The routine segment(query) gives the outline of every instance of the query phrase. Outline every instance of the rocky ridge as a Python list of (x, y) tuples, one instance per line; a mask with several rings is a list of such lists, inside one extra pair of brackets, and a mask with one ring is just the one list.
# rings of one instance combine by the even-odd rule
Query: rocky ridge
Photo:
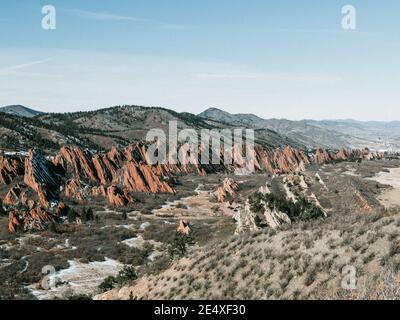
[[(244, 156), (242, 150), (233, 149), (233, 155), (236, 165), (223, 165), (223, 156), (221, 151), (221, 165), (201, 164), (193, 160), (200, 159), (201, 155), (188, 154), (192, 161), (170, 165), (166, 164), (151, 164), (147, 156), (146, 145), (142, 143), (134, 143), (123, 149), (112, 148), (108, 152), (100, 153), (84, 150), (78, 147), (66, 146), (62, 147), (54, 157), (46, 157), (38, 150), (31, 150), (25, 159), (21, 157), (0, 156), (0, 183), (10, 185), (9, 190), (4, 198), (3, 210), (9, 214), (9, 232), (14, 232), (18, 229), (27, 230), (31, 229), (36, 230), (44, 229), (53, 222), (62, 221), (69, 209), (63, 202), (63, 198), (71, 198), (83, 203), (93, 197), (105, 197), (110, 204), (117, 207), (125, 206), (135, 201), (133, 193), (175, 193), (174, 188), (167, 182), (170, 177), (192, 173), (202, 175), (215, 173), (232, 172), (245, 163)], [(323, 164), (325, 162), (353, 157), (369, 159), (382, 157), (383, 154), (373, 153), (368, 150), (346, 152), (342, 150), (336, 153), (320, 149), (314, 154), (307, 154), (303, 151), (287, 147), (283, 149), (273, 149), (257, 145), (254, 154), (254, 164), (256, 172), (263, 172), (272, 174), (283, 173), (301, 172), (311, 163)], [(236, 187), (227, 182), (225, 187), (216, 194), (222, 202), (227, 192), (231, 194)]]

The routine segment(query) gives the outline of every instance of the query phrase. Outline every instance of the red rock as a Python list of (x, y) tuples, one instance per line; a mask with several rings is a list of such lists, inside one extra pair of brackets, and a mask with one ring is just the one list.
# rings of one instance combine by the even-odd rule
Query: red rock
[(19, 184), (17, 184), (11, 188), (8, 192), (3, 200), (3, 203), (6, 205), (17, 206), (20, 200), (19, 199), (22, 192), (22, 188), (24, 188)]
[(80, 201), (83, 201), (85, 197), (84, 196), (81, 190), (81, 185), (79, 180), (75, 178), (68, 180), (65, 185), (65, 192), (64, 192), (66, 197), (74, 198)]
[(69, 207), (62, 202), (60, 202), (57, 207), (55, 213), (58, 217), (65, 216), (68, 214)]
[(9, 232), (14, 233), (18, 230), (16, 229), (21, 226), (20, 222), (19, 221), (17, 212), (13, 211), (10, 211), (9, 213), (8, 224), (8, 228)]
[(17, 157), (8, 157), (0, 156), (0, 184), (9, 184), (13, 181), (15, 177), (22, 175), (23, 175), (24, 171), (24, 162), (21, 158)]
[(25, 168), (24, 181), (26, 185), (35, 191), (39, 198), (39, 202), (43, 207), (48, 208), (49, 206), (49, 202), (53, 197), (53, 192), (58, 188), (58, 184), (57, 180), (54, 175), (56, 171), (54, 167), (51, 162), (47, 161), (40, 153), (36, 151), (30, 150), (28, 156), (25, 160)]
[(122, 182), (123, 186), (130, 192), (141, 192), (164, 193), (175, 193), (175, 190), (169, 186), (166, 182), (162, 182), (159, 177), (155, 175), (149, 166), (145, 165), (137, 165), (133, 162), (128, 162), (124, 167), (123, 171)]
[(100, 196), (104, 196), (105, 198), (106, 194), (106, 191), (103, 185), (98, 187), (93, 187), (91, 192), (92, 196), (96, 197)]
[(130, 195), (126, 192), (122, 192), (117, 186), (111, 186), (107, 188), (107, 198), (110, 204), (119, 207), (126, 205), (130, 203), (133, 203), (133, 198), (129, 196)]
[(177, 229), (177, 232), (185, 235), (189, 235), (192, 231), (192, 229), (190, 223), (185, 220), (180, 220), (179, 225)]
[(238, 188), (237, 184), (234, 180), (230, 178), (225, 178), (221, 186), (218, 187), (214, 193), (214, 197), (215, 196), (217, 201), (221, 203), (225, 202), (228, 195), (230, 196), (234, 196), (235, 195)]
[(348, 158), (349, 154), (348, 153), (344, 148), (341, 148), (336, 155), (336, 159), (343, 160), (349, 159)]
[(321, 165), (327, 162), (332, 160), (332, 158), (329, 153), (325, 150), (321, 148), (317, 148), (315, 156), (317, 165), (318, 164)]
[(53, 162), (56, 166), (61, 166), (65, 172), (71, 171), (75, 179), (88, 179), (97, 182), (98, 178), (89, 154), (81, 149), (77, 147), (74, 148), (65, 146), (60, 149)]

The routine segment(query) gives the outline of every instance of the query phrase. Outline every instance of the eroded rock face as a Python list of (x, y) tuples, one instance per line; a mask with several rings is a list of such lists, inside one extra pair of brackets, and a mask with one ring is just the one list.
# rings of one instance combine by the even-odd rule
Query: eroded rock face
[(8, 223), (8, 229), (11, 233), (15, 233), (17, 230), (21, 225), (19, 221), (17, 212), (13, 210), (9, 212)]
[(21, 184), (17, 184), (11, 188), (8, 192), (3, 200), (3, 204), (7, 205), (16, 206), (17, 206), (20, 200), (20, 196), (22, 192), (23, 186), (19, 185)]
[(110, 204), (114, 205), (115, 206), (120, 207), (130, 203), (133, 203), (134, 199), (130, 196), (128, 192), (124, 191), (122, 191), (116, 186), (111, 186), (107, 188), (107, 198)]
[(349, 153), (343, 148), (341, 148), (336, 155), (336, 159), (340, 160), (344, 160), (348, 159), (349, 155)]
[(244, 208), (237, 211), (233, 216), (233, 217), (236, 221), (236, 227), (235, 234), (238, 235), (242, 233), (258, 231), (261, 227), (257, 226), (256, 219), (256, 213), (252, 212), (250, 206), (249, 200), (247, 198)]
[(19, 212), (13, 210), (9, 212), (8, 228), (11, 233), (16, 232), (19, 228), (23, 231), (33, 230), (34, 231), (43, 230), (47, 228), (50, 223), (56, 223), (56, 217), (41, 207), (37, 206), (29, 210), (23, 210)]
[[(232, 151), (233, 164), (224, 164), (224, 150), (206, 150), (200, 147), (197, 155), (188, 148), (181, 151), (178, 160), (184, 161), (173, 164), (151, 163), (146, 152), (146, 145), (142, 143), (134, 143), (124, 149), (111, 148), (108, 152), (98, 153), (69, 146), (62, 147), (52, 160), (47, 159), (38, 150), (31, 150), (25, 159), (9, 156), (0, 156), (0, 184), (11, 184), (10, 189), (4, 199), (4, 204), (8, 213), (15, 212), (15, 208), (22, 206), (26, 218), (18, 220), (23, 229), (29, 229), (25, 224), (36, 220), (41, 217), (45, 220), (46, 213), (58, 216), (57, 212), (65, 212), (59, 207), (62, 197), (71, 198), (81, 201), (89, 201), (91, 197), (105, 197), (111, 205), (122, 206), (132, 203), (134, 199), (131, 193), (141, 192), (154, 193), (175, 193), (174, 189), (167, 181), (174, 177), (188, 173), (203, 175), (214, 173), (248, 173), (246, 166), (246, 156), (250, 154), (256, 172), (263, 172), (271, 174), (302, 172), (309, 163), (323, 164), (333, 160), (345, 160), (349, 158), (371, 159), (383, 157), (383, 154), (371, 152), (370, 150), (348, 151), (342, 149), (335, 153), (331, 153), (326, 150), (318, 149), (315, 154), (306, 154), (302, 151), (287, 147), (283, 149), (274, 149), (256, 145), (253, 153), (249, 154), (249, 148), (245, 146), (241, 148), (235, 146)], [(215, 195), (218, 202), (225, 202), (227, 196), (234, 196), (237, 186), (234, 181), (227, 179), (216, 191)], [(210, 155), (219, 153), (221, 161), (219, 164), (202, 164), (198, 161), (205, 152)], [(15, 214), (10, 214), (10, 230), (15, 230)], [(249, 226), (252, 219), (247, 211), (242, 222)], [(13, 182), (17, 178), (23, 180), (24, 184)], [(17, 217), (21, 217), (22, 212), (18, 212)], [(38, 227), (46, 225), (42, 222)]]
[(328, 152), (328, 151), (321, 148), (318, 148), (316, 151), (315, 156), (315, 160), (317, 164), (321, 165), (332, 160), (334, 160), (333, 159), (329, 153)]
[(190, 223), (185, 220), (180, 220), (179, 225), (177, 229), (177, 232), (185, 235), (189, 235), (192, 231), (192, 229)]
[(0, 184), (9, 184), (13, 181), (15, 177), (22, 175), (24, 172), (24, 162), (22, 158), (18, 157), (8, 157), (0, 156)]
[(28, 156), (25, 160), (25, 168), (24, 181), (26, 185), (36, 192), (37, 196), (38, 194), (40, 204), (45, 208), (49, 208), (51, 199), (52, 201), (55, 197), (55, 192), (59, 186), (59, 182), (57, 181), (56, 174), (57, 170), (50, 161), (46, 160), (43, 155), (39, 152), (34, 150), (30, 150)]
[(238, 185), (233, 179), (229, 178), (225, 178), (221, 186), (218, 187), (214, 193), (214, 195), (217, 201), (221, 203), (226, 201), (227, 196), (229, 196), (233, 197), (238, 189)]
[(85, 198), (82, 187), (81, 186), (80, 180), (76, 179), (78, 178), (74, 178), (69, 180), (65, 183), (65, 190), (64, 192), (65, 196), (70, 197), (68, 198), (73, 198), (79, 201), (83, 201), (86, 199)]
[(122, 183), (125, 188), (130, 192), (140, 192), (163, 193), (176, 193), (166, 182), (162, 182), (158, 176), (153, 173), (151, 167), (144, 165), (138, 165), (133, 162), (127, 162), (123, 169)]
[(290, 218), (289, 217), (286, 213), (279, 211), (275, 209), (272, 210), (265, 206), (265, 210), (264, 215), (266, 222), (269, 227), (273, 229), (278, 229), (281, 225), (286, 224), (290, 224), (291, 222)]
[(106, 191), (104, 186), (103, 185), (98, 187), (93, 187), (91, 192), (92, 196), (97, 197), (101, 196), (105, 197), (106, 195)]

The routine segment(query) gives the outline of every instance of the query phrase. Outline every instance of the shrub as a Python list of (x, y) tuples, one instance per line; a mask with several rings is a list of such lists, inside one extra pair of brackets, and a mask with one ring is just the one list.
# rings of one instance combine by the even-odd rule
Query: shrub
[(83, 208), (81, 214), (81, 216), (82, 222), (86, 222), (89, 221), (94, 220), (94, 214), (92, 208), (86, 209), (87, 208)]
[(102, 283), (99, 285), (99, 289), (103, 292), (105, 292), (113, 289), (116, 283), (117, 283), (116, 278), (112, 276), (108, 276), (108, 277), (104, 279)]
[(186, 255), (187, 251), (187, 246), (191, 244), (193, 244), (193, 239), (190, 235), (186, 235), (178, 232), (175, 232), (174, 236), (167, 242), (167, 249), (169, 254), (171, 258), (172, 259), (176, 257), (180, 258)]
[(250, 198), (251, 211), (256, 212), (262, 212), (264, 209), (264, 203), (266, 203), (267, 207), (272, 210), (275, 209), (282, 212), (286, 213), (291, 219), (295, 220), (299, 220), (306, 221), (318, 218), (323, 216), (323, 211), (318, 207), (312, 203), (308, 201), (305, 197), (299, 197), (296, 203), (283, 197), (278, 196), (274, 194), (263, 194), (258, 192)]
[(136, 280), (137, 280), (138, 276), (135, 267), (131, 265), (125, 265), (123, 269), (120, 271), (116, 277), (112, 276), (109, 276), (103, 280), (103, 282), (99, 285), (99, 289), (103, 292), (105, 292), (111, 290), (117, 286), (117, 285), (122, 286), (126, 284), (129, 284)]
[(65, 298), (67, 298), (67, 300), (92, 300), (92, 296), (83, 294), (71, 294), (73, 295), (69, 295)]
[(119, 273), (116, 278), (116, 282), (121, 286), (128, 283), (131, 283), (137, 279), (138, 277), (136, 270), (136, 269), (134, 266), (126, 265), (124, 267)]
[(70, 207), (67, 214), (67, 218), (69, 223), (73, 223), (77, 221), (76, 220), (77, 215), (75, 211), (71, 208)]

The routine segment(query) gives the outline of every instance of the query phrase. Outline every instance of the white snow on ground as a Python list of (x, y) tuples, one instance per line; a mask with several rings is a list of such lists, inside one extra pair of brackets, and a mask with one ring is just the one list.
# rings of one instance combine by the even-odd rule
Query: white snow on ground
[(70, 268), (58, 271), (53, 274), (48, 276), (49, 279), (50, 289), (46, 290), (42, 289), (40, 283), (27, 286), (38, 299), (43, 300), (53, 299), (57, 297), (63, 298), (66, 294), (93, 294), (97, 289), (99, 284), (108, 276), (115, 276), (123, 268), (123, 264), (115, 260), (106, 258), (105, 261), (99, 262), (82, 263), (76, 260), (69, 260)]
[(387, 208), (396, 207), (400, 207), (400, 168), (392, 168), (387, 172), (383, 171), (376, 174), (375, 177), (367, 178), (367, 179), (378, 182), (384, 185), (388, 185), (393, 188), (386, 189), (378, 196), (378, 200)]
[(140, 230), (144, 230), (145, 229), (151, 225), (149, 222), (145, 222), (140, 225)]
[(109, 228), (124, 228), (130, 230), (136, 230), (136, 225), (134, 224), (128, 224), (126, 225), (107, 225), (100, 228), (101, 229), (103, 230)]
[(65, 239), (65, 243), (60, 245), (57, 245), (56, 248), (59, 249), (75, 250), (78, 248), (74, 246), (71, 246), (69, 240), (70, 239)]
[(145, 241), (139, 234), (139, 236), (127, 239), (120, 242), (130, 247), (141, 248), (145, 242)]

